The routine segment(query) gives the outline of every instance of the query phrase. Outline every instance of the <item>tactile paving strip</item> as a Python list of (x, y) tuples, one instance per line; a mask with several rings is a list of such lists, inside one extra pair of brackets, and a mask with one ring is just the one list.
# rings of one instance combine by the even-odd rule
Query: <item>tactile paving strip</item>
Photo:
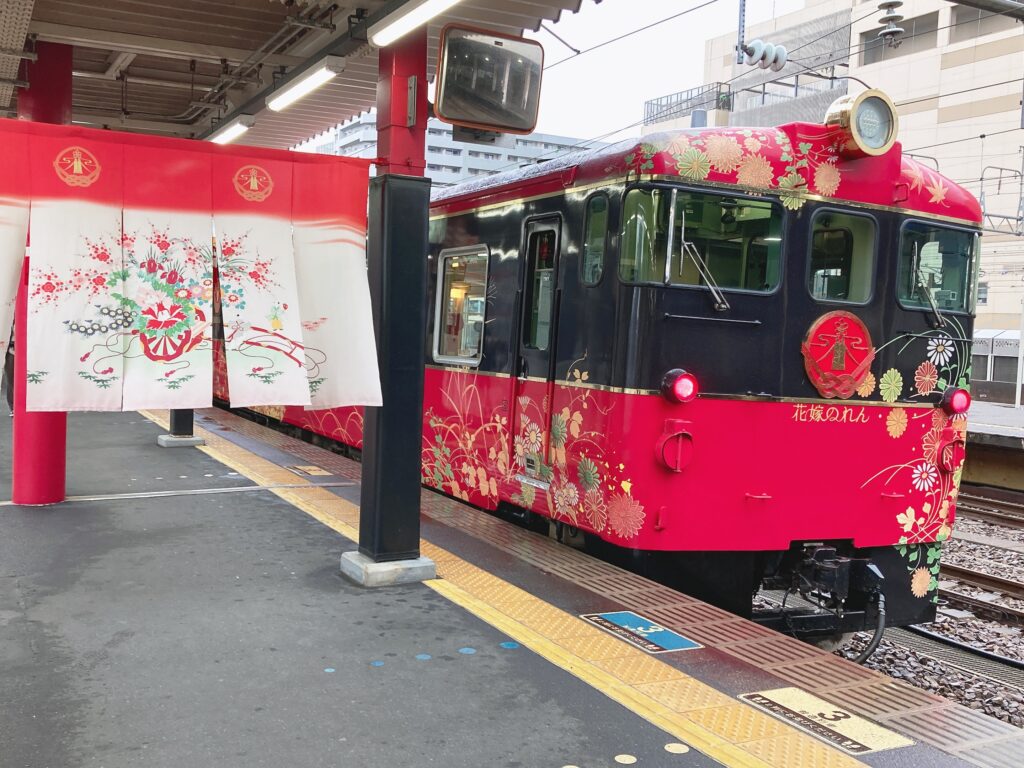
[[(1018, 729), (912, 688), (697, 601), (540, 536), (512, 526), (441, 495), (424, 492), (423, 513), (561, 578), (617, 603), (747, 663), (752, 663), (786, 681), (981, 766), (1019, 765), (1024, 741)], [(607, 640), (627, 649), (622, 656), (587, 659), (593, 670), (648, 697), (652, 703), (680, 712), (722, 709), (722, 723), (707, 713), (690, 721), (706, 729), (709, 736), (726, 728), (744, 736), (758, 733), (742, 721), (752, 709), (684, 675), (680, 671), (535, 598), (520, 589), (489, 589), (492, 575), (439, 549), (431, 553), (443, 577), (473, 598), (498, 602), (525, 631), (545, 635), (557, 651), (584, 657), (590, 648), (598, 658), (612, 652)], [(787, 727), (782, 735), (760, 738), (755, 734), (743, 744), (744, 754), (772, 765), (848, 765), (856, 761)], [(207, 411), (208, 416), (236, 431), (350, 479), (359, 478), (359, 463), (283, 435), (222, 411)], [(328, 523), (333, 519), (357, 533), (358, 510), (321, 488), (308, 491), (278, 493), (305, 502), (298, 505)], [(259, 477), (276, 477), (269, 469), (259, 466)], [(776, 720), (760, 725), (768, 734)], [(324, 507), (333, 507), (339, 508), (322, 517)], [(744, 712), (729, 720), (726, 714)]]

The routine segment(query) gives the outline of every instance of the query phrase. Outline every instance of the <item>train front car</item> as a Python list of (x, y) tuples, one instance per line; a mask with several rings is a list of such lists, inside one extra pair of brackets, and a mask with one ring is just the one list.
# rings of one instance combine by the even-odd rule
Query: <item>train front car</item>
[(424, 482), (482, 506), (553, 520), (559, 536), (580, 538), (604, 556), (741, 615), (751, 615), (753, 594), (762, 587), (795, 591), (818, 606), (761, 619), (806, 637), (873, 628), (883, 605), (889, 625), (926, 621), (934, 615), (941, 542), (950, 536), (963, 459), (980, 210), (970, 193), (900, 151), (895, 108), (883, 93), (871, 91), (836, 102), (824, 124), (791, 124), (775, 128), (713, 128), (654, 135), (578, 157), (440, 193), (432, 224), (434, 306), (425, 402)]

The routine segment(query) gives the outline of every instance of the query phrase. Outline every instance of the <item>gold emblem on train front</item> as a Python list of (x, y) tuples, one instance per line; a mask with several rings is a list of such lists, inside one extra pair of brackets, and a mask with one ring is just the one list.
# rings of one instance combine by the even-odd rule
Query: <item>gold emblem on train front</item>
[(244, 199), (251, 202), (262, 202), (272, 193), (274, 186), (272, 178), (265, 168), (254, 165), (246, 165), (238, 170), (233, 179), (234, 186), (239, 195)]
[(96, 157), (88, 150), (80, 146), (71, 146), (59, 152), (53, 162), (54, 168), (59, 178), (67, 185), (73, 187), (87, 187), (91, 185), (99, 178), (101, 167)]
[(858, 317), (849, 312), (833, 311), (818, 318), (809, 329), (801, 347), (809, 380), (824, 398), (850, 399), (869, 373), (871, 365), (875, 357), (875, 352), (868, 329)]

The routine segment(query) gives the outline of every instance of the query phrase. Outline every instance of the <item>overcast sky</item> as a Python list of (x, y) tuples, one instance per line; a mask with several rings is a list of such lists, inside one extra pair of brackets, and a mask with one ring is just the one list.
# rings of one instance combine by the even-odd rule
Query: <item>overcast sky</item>
[[(640, 135), (640, 125), (618, 130), (642, 121), (644, 101), (704, 84), (703, 71), (705, 40), (737, 30), (739, 0), (718, 0), (702, 8), (593, 51), (576, 56), (547, 32), (526, 33), (544, 44), (546, 62), (537, 131), (579, 138), (593, 138), (612, 131), (620, 131), (609, 139)], [(554, 32), (581, 51), (631, 31), (704, 4), (708, 0), (605, 0), (596, 6), (592, 0), (584, 0), (579, 14), (564, 13), (559, 23), (550, 25)], [(747, 24), (752, 24), (802, 8), (804, 0), (747, 0)], [(550, 64), (566, 59), (555, 67)]]

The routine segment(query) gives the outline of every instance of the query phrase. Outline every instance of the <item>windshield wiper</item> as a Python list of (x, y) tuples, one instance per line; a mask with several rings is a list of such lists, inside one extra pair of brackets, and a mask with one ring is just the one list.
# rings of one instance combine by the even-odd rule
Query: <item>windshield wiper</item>
[[(686, 256), (690, 256), (694, 263), (698, 273), (710, 290), (716, 311), (725, 311), (731, 308), (727, 300), (714, 279), (706, 262), (693, 243), (685, 239), (685, 213), (681, 213), (680, 240), (680, 260), (679, 277), (682, 279)], [(670, 228), (667, 247), (665, 275), (666, 284), (670, 283), (670, 274), (672, 253), (674, 249), (675, 227), (675, 219), (677, 190), (672, 189), (669, 219)]]
[(918, 291), (922, 293), (927, 300), (931, 310), (935, 319), (936, 327), (945, 327), (946, 323), (939, 310), (935, 302), (931, 291), (926, 284), (922, 272), (918, 249), (918, 243), (914, 242), (913, 260), (915, 275)]

